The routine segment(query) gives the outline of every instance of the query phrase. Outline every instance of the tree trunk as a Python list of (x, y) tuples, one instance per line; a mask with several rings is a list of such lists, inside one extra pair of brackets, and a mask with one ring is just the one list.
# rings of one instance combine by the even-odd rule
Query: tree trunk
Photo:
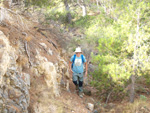
[(135, 43), (134, 50), (133, 61), (134, 59), (133, 65), (133, 69), (134, 73), (131, 77), (132, 85), (131, 84), (130, 95), (130, 102), (133, 103), (134, 101), (135, 87), (135, 78), (137, 67), (138, 53), (137, 54), (138, 50), (137, 51), (138, 47), (139, 43), (138, 45), (139, 34), (139, 30), (140, 26), (139, 28), (140, 22), (140, 12), (139, 14), (140, 10), (141, 9), (137, 9), (137, 25), (136, 32)]
[(77, 0), (77, 4), (82, 8), (82, 15), (83, 17), (87, 15), (86, 6), (84, 2), (84, 0), (82, 2), (82, 4), (80, 4), (79, 0)]
[(70, 12), (70, 9), (68, 4), (68, 0), (64, 0), (64, 2), (65, 8), (67, 13), (66, 18), (67, 23), (71, 24), (72, 22), (72, 16)]
[(99, 8), (99, 2), (100, 1), (96, 0), (97, 7)]
[(84, 5), (81, 6), (82, 10), (82, 15), (83, 17), (87, 15), (86, 6)]
[(130, 90), (130, 102), (133, 103), (134, 102), (135, 92), (135, 75), (131, 75), (131, 80), (132, 82)]

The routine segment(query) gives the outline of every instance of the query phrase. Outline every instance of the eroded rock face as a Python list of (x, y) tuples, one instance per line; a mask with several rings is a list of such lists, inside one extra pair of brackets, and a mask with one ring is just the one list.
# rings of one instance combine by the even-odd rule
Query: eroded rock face
[(70, 79), (68, 71), (68, 65), (65, 59), (64, 51), (61, 56), (61, 50), (54, 37), (58, 37), (60, 35), (52, 35), (56, 33), (53, 33), (46, 31), (46, 35), (44, 35), (40, 32), (36, 30), (32, 22), (27, 20), (23, 17), (19, 15), (14, 15), (8, 11), (4, 8), (1, 8), (1, 16), (0, 14), (2, 26), (0, 26), (0, 88), (0, 113), (49, 113), (53, 113), (62, 111), (61, 105), (56, 105), (54, 97), (59, 97), (61, 94), (61, 88), (62, 86), (66, 87), (69, 92), (69, 81)]
[(48, 87), (51, 88), (52, 86), (53, 90), (53, 93), (57, 96), (59, 96), (59, 88), (58, 81), (60, 80), (57, 80), (61, 77), (57, 74), (56, 69), (53, 63), (49, 62), (44, 62), (42, 63), (37, 67), (39, 71), (39, 74), (43, 74), (46, 76), (44, 78)]
[(30, 76), (29, 74), (20, 72), (16, 63), (16, 61), (18, 57), (14, 48), (10, 46), (8, 38), (4, 35), (2, 31), (0, 31), (0, 88), (0, 112), (3, 113), (26, 113), (28, 112), (27, 107), (28, 109), (30, 99), (28, 90), (30, 86)]
[[(68, 65), (66, 61), (59, 54), (59, 50), (55, 50), (51, 47), (52, 48), (48, 47), (51, 45), (46, 45), (47, 42), (43, 43), (42, 42), (39, 48), (37, 45), (35, 49), (33, 45), (32, 47), (35, 51), (35, 55), (33, 57), (32, 55), (31, 66), (29, 60), (29, 56), (27, 55), (27, 51), (25, 48), (24, 41), (20, 40), (17, 41), (18, 45), (16, 46), (18, 47), (12, 46), (11, 47), (10, 38), (6, 37), (2, 31), (0, 31), (0, 88), (0, 112), (3, 113), (28, 113), (28, 107), (30, 106), (29, 110), (32, 110), (32, 113), (39, 113), (43, 112), (48, 113), (59, 110), (60, 109), (54, 110), (56, 109), (50, 109), (49, 103), (53, 103), (50, 101), (53, 99), (49, 98), (49, 95), (60, 96), (61, 92), (60, 85), (64, 84), (63, 85), (69, 90), (69, 80)], [(31, 47), (28, 42), (28, 52), (32, 52)], [(50, 49), (50, 53), (40, 54), (44, 51), (49, 51)], [(55, 61), (47, 57), (47, 54), (52, 58), (55, 57)], [(34, 100), (34, 104), (31, 103), (30, 98)], [(36, 79), (40, 80), (40, 77), (43, 78), (41, 81), (36, 81)], [(38, 92), (42, 92), (42, 94), (36, 93)], [(32, 77), (32, 82), (30, 83), (31, 79)], [(33, 92), (30, 95), (29, 92)], [(41, 47), (44, 48), (42, 51)], [(56, 105), (50, 104), (54, 106)]]

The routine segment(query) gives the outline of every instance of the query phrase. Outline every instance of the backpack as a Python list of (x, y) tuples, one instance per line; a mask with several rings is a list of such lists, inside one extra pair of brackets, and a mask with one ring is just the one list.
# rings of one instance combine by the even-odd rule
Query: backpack
[[(74, 54), (73, 61), (72, 62), (72, 66), (71, 66), (73, 69), (73, 65), (76, 57), (76, 54)], [(84, 63), (84, 59), (82, 53), (81, 55), (82, 63)]]

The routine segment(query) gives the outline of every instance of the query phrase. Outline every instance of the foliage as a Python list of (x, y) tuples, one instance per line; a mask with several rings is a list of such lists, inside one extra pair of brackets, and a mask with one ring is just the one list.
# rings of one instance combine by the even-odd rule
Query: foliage
[(146, 99), (148, 98), (143, 95), (140, 95), (140, 99), (144, 101), (148, 100)]
[(31, 3), (32, 5), (41, 6), (39, 7), (46, 6), (51, 3), (49, 0), (32, 0)]
[(65, 14), (66, 16), (66, 13), (64, 12), (56, 12), (58, 11), (55, 12), (51, 13), (53, 12), (48, 13), (45, 15), (46, 19), (46, 20), (50, 20), (51, 19), (57, 21), (65, 22), (66, 18)]
[[(134, 74), (141, 76), (145, 71), (149, 70), (149, 62), (150, 64), (149, 53), (150, 49), (149, 48), (149, 37), (150, 39), (149, 33), (150, 33), (147, 26), (149, 26), (150, 24), (147, 20), (149, 20), (150, 18), (148, 9), (149, 9), (150, 4), (147, 4), (147, 1), (134, 1), (130, 2), (126, 3), (128, 4), (124, 4), (126, 8), (122, 10), (122, 3), (118, 2), (117, 4), (116, 11), (111, 13), (114, 13), (119, 14), (119, 11), (122, 11), (122, 14), (117, 17), (117, 20), (113, 20), (110, 18), (98, 16), (101, 18), (93, 25), (93, 24), (88, 28), (90, 32), (87, 32), (87, 35), (90, 35), (90, 37), (97, 38), (99, 39), (98, 44), (99, 55), (95, 56), (94, 54), (93, 57), (93, 63), (98, 65), (98, 70), (100, 71), (95, 71), (95, 73), (93, 73), (93, 81), (91, 82), (94, 86), (98, 87), (99, 91), (102, 91), (102, 89), (110, 89), (110, 85), (111, 86), (111, 90), (115, 90), (117, 88), (119, 91), (119, 86), (123, 88), (126, 86), (127, 81), (128, 81), (130, 76)], [(137, 16), (139, 11), (140, 19), (139, 23), (137, 21)], [(139, 29), (137, 32), (137, 28), (138, 24), (139, 24)], [(133, 62), (135, 66), (134, 70), (133, 68)], [(96, 26), (98, 26), (98, 29), (95, 29)], [(136, 69), (136, 73), (134, 73), (135, 68)], [(138, 36), (138, 41), (137, 38), (137, 34)], [(102, 23), (105, 22), (104, 24)], [(111, 85), (114, 84), (116, 85)]]
[(86, 15), (88, 16), (82, 17), (81, 17), (77, 20), (75, 21), (75, 25), (76, 27), (87, 28), (91, 27), (92, 21), (92, 20), (96, 18), (94, 17), (93, 17)]

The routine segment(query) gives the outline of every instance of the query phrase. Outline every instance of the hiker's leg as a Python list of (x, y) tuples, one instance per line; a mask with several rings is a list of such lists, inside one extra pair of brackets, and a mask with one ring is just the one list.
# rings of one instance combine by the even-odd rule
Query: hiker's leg
[(73, 79), (72, 77), (73, 82), (76, 87), (76, 90), (78, 90), (78, 78), (77, 74), (73, 73)]
[(83, 81), (79, 81), (79, 92), (83, 92)]
[(77, 87), (77, 81), (73, 81), (73, 82)]
[(83, 74), (82, 72), (79, 76), (79, 93), (82, 93), (83, 91)]

